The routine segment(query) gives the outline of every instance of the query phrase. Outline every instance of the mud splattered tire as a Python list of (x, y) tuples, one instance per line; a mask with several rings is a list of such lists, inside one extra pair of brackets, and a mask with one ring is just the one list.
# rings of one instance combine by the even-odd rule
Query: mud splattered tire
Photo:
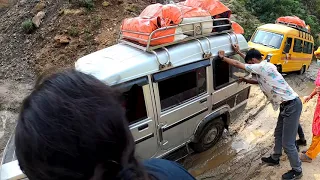
[(193, 143), (191, 146), (195, 152), (202, 152), (207, 150), (214, 146), (220, 139), (223, 133), (224, 129), (224, 121), (223, 123), (222, 119), (215, 119), (215, 120), (207, 124), (203, 129), (200, 135), (199, 136), (198, 141), (197, 143)]
[(304, 74), (306, 70), (306, 67), (307, 66), (303, 65), (300, 70), (299, 72), (299, 76), (300, 75)]

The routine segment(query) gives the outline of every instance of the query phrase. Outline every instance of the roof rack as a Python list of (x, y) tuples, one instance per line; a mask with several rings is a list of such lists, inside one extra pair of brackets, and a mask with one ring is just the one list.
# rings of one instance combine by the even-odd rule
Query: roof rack
[(278, 24), (282, 24), (295, 29), (305, 32), (310, 34), (310, 32), (305, 28), (303, 28), (297, 25), (292, 23), (280, 22), (275, 22)]
[[(201, 38), (220, 34), (233, 32), (231, 20), (227, 18), (218, 18), (220, 19), (215, 19), (198, 21), (190, 23), (186, 23), (172, 26), (163, 27), (156, 30), (150, 33), (145, 33), (132, 31), (122, 30), (120, 34), (118, 42), (120, 42), (129, 45), (147, 52), (154, 52), (155, 49), (164, 48), (164, 47), (189, 41), (194, 40)], [(183, 39), (172, 42), (159, 45), (152, 46), (151, 44), (153, 41), (174, 36), (178, 35), (187, 35)], [(154, 37), (155, 34), (167, 30), (174, 28), (181, 28), (182, 31), (172, 34), (162, 36), (158, 37)], [(124, 33), (128, 33), (136, 35), (136, 36), (141, 35), (147, 37), (147, 39), (145, 39), (124, 35)], [(206, 29), (209, 33), (204, 32)], [(209, 22), (212, 26), (208, 26)], [(217, 23), (219, 25), (213, 25)], [(184, 31), (183, 29), (188, 29)], [(187, 30), (191, 28), (191, 30)], [(215, 32), (211, 31), (215, 30)], [(143, 43), (138, 42), (144, 42)]]

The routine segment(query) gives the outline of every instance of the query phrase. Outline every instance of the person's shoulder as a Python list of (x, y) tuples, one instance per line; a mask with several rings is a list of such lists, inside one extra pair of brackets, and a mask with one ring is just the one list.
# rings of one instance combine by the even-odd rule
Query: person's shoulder
[(195, 178), (185, 169), (179, 164), (175, 162), (162, 159), (150, 159), (144, 161), (143, 164), (145, 167), (148, 173), (156, 177), (158, 178), (156, 179), (165, 179), (172, 180), (170, 179), (185, 180), (195, 180)]
[(183, 167), (181, 165), (173, 161), (171, 161), (163, 159), (153, 158), (155, 159), (149, 159), (144, 161), (143, 164), (147, 166), (156, 166), (161, 167), (159, 166), (163, 167), (161, 166), (168, 168), (177, 167), (181, 168), (179, 167)]
[(143, 163), (146, 164), (150, 164), (159, 163), (164, 164), (162, 163), (167, 164), (171, 164), (172, 162), (173, 161), (169, 161), (164, 159), (156, 158), (151, 158), (153, 159), (144, 160)]

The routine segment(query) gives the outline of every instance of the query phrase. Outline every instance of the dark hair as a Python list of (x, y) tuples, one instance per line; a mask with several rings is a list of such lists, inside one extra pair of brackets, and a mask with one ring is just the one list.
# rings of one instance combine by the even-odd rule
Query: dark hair
[(78, 180), (123, 179), (149, 179), (143, 168), (138, 162), (134, 155), (135, 153), (135, 144), (127, 123), (124, 111), (117, 99), (116, 95), (112, 89), (95, 78), (75, 70), (69, 70), (53, 74), (40, 81), (31, 94), (24, 100), (18, 121), (15, 134), (16, 154), (21, 168), (30, 180)]
[(255, 58), (261, 61), (262, 59), (262, 53), (261, 55), (260, 51), (257, 50), (253, 48), (254, 49), (250, 49), (246, 54), (245, 61), (247, 63), (253, 59), (254, 58)]

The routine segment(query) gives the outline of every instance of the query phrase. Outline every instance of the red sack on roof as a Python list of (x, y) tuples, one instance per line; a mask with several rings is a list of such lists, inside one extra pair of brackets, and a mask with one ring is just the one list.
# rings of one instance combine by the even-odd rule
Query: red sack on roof
[(244, 34), (244, 30), (238, 23), (234, 22), (232, 22), (232, 27), (235, 33), (238, 34)]
[(203, 9), (208, 11), (211, 15), (211, 16), (215, 16), (220, 15), (219, 17), (224, 18), (229, 18), (231, 14), (231, 10), (218, 0), (186, 0), (184, 4), (184, 5), (194, 7), (199, 7)]
[(303, 28), (307, 27), (306, 26), (305, 21), (301, 20), (299, 17), (295, 16), (285, 16), (283, 17), (279, 17), (276, 21), (276, 23), (282, 22), (283, 23), (289, 23), (294, 24)]
[(164, 23), (163, 26), (168, 25), (175, 25), (180, 24), (180, 23), (182, 20), (182, 14), (179, 7), (176, 5), (172, 4), (164, 5), (158, 3), (156, 4), (150, 5), (145, 8), (141, 13), (139, 16), (140, 17), (145, 17), (149, 18), (160, 17), (162, 18)]

